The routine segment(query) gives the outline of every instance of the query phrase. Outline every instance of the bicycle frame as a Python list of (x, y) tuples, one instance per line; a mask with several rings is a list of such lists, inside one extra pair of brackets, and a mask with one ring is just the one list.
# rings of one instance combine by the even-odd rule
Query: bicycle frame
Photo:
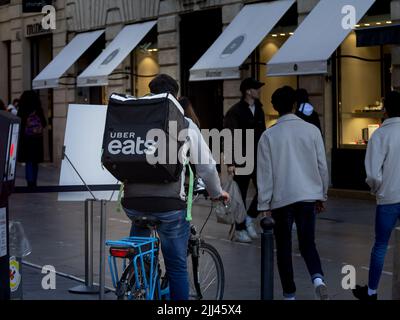
[[(126, 259), (131, 260), (134, 268), (135, 286), (135, 290), (145, 290), (146, 294), (146, 300), (163, 299), (169, 300), (169, 285), (165, 289), (161, 288), (161, 273), (158, 260), (159, 250), (159, 245), (160, 241), (157, 234), (156, 228), (151, 228), (151, 238), (137, 237), (130, 237), (122, 239), (118, 241), (107, 241), (105, 245), (115, 248), (134, 248), (136, 253), (124, 259), (123, 264), (123, 269), (126, 273)], [(199, 249), (202, 242), (201, 235), (212, 213), (212, 208), (199, 233), (194, 225), (189, 226), (191, 235), (188, 244), (188, 254), (192, 260), (193, 273), (194, 279), (194, 284), (197, 295), (197, 299), (203, 299), (198, 276), (199, 266)], [(109, 254), (108, 261), (114, 288), (116, 288), (120, 278), (119, 279), (116, 257)], [(146, 272), (145, 267), (145, 257), (150, 257), (150, 270)], [(139, 269), (142, 275), (144, 288), (140, 288), (139, 273)], [(158, 297), (155, 297), (155, 290), (158, 289)], [(150, 249), (145, 247), (150, 245)]]
[[(126, 270), (126, 259), (129, 259), (132, 263), (134, 268), (135, 286), (135, 290), (144, 290), (146, 294), (146, 300), (154, 300), (154, 295), (156, 287), (158, 287), (158, 292), (162, 294), (159, 278), (158, 262), (159, 242), (158, 238), (129, 237), (116, 241), (107, 241), (106, 245), (112, 248), (133, 248), (134, 252), (133, 256), (125, 257), (123, 264), (123, 269)], [(118, 270), (116, 257), (109, 254), (108, 261), (113, 285), (116, 289), (119, 279)], [(150, 270), (146, 271), (145, 266), (145, 258), (149, 258)], [(139, 279), (139, 269), (142, 276), (142, 283)], [(140, 287), (141, 283), (145, 287)]]

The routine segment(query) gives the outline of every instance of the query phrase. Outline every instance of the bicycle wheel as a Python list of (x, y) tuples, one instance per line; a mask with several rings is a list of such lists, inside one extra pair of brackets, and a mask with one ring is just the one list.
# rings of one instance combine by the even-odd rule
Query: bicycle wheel
[[(118, 300), (146, 300), (146, 295), (147, 293), (145, 289), (142, 271), (140, 267), (138, 270), (138, 276), (139, 286), (136, 286), (136, 279), (135, 279), (133, 262), (131, 261), (124, 271), (119, 282), (117, 283), (116, 294)], [(159, 295), (160, 295), (158, 288), (159, 284), (157, 282), (154, 289), (154, 295), (153, 299), (156, 300), (160, 299)], [(146, 276), (150, 274), (150, 263), (147, 261), (144, 262)], [(156, 278), (156, 282), (160, 281), (159, 280), (159, 274), (157, 280)]]
[(195, 300), (203, 299), (204, 300), (222, 300), (224, 292), (224, 281), (225, 283), (224, 270), (222, 260), (217, 250), (209, 244), (205, 243), (200, 243), (198, 258), (193, 254), (188, 257), (188, 266), (190, 290), (190, 299)]

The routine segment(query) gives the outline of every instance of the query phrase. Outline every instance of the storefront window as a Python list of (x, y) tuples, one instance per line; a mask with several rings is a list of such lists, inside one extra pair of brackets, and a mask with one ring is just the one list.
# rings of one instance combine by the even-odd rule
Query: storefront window
[(134, 96), (140, 97), (145, 95), (149, 93), (149, 84), (159, 72), (158, 55), (158, 50), (154, 47), (147, 48), (143, 45), (138, 47), (135, 51), (133, 55), (134, 63), (134, 72), (133, 76), (134, 84), (133, 83), (134, 91)]
[[(271, 77), (266, 77), (266, 66), (261, 64), (260, 71), (260, 81), (266, 84), (261, 91), (261, 102), (263, 103), (266, 116), (266, 121), (267, 127), (272, 126), (276, 121), (278, 117), (278, 113), (273, 109), (271, 102), (271, 98), (274, 91), (283, 86), (287, 85), (293, 87), (295, 90), (297, 87), (297, 76)], [(288, 38), (290, 36), (289, 32), (284, 34), (273, 33), (263, 41), (260, 46), (260, 61), (268, 62), (279, 49)]]
[(338, 115), (339, 125), (339, 141), (340, 147), (358, 147), (365, 148), (368, 141), (372, 134), (381, 124), (384, 116), (382, 103), (386, 85), (385, 81), (386, 77), (385, 58), (390, 52), (390, 48), (386, 46), (356, 47), (356, 35), (353, 31), (341, 45), (338, 63), (339, 73), (338, 79), (339, 101)]
[(144, 38), (141, 42), (131, 54), (132, 76), (132, 95), (139, 97), (149, 94), (149, 84), (159, 72), (158, 54), (157, 37), (158, 36), (156, 27), (154, 27)]

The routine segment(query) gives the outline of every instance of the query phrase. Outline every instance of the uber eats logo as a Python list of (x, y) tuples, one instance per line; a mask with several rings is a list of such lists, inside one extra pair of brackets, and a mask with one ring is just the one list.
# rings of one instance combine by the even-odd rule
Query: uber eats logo
[(152, 155), (156, 152), (157, 148), (157, 143), (153, 140), (147, 140), (140, 138), (142, 137), (137, 136), (135, 132), (111, 132), (109, 138), (110, 136), (110, 141), (108, 145), (108, 152), (113, 155), (117, 155), (121, 154), (126, 155), (141, 155), (145, 154), (148, 155)]

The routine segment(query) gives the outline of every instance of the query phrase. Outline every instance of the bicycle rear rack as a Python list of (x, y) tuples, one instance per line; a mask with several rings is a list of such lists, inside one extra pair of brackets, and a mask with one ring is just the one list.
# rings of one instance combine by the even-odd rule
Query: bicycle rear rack
[[(159, 244), (159, 240), (156, 238), (134, 237), (129, 237), (114, 241), (106, 241), (106, 246), (113, 248), (130, 248), (134, 249), (134, 255), (128, 258), (133, 262), (135, 277), (135, 289), (139, 290), (144, 289), (146, 292), (146, 299), (151, 300), (153, 299), (156, 286), (155, 280), (158, 272), (157, 268), (158, 264), (156, 260), (158, 256)], [(117, 288), (117, 284), (119, 280), (117, 261), (117, 257), (113, 256), (109, 253), (108, 262), (114, 288)], [(123, 258), (122, 270), (125, 270), (127, 265), (127, 258)], [(144, 288), (140, 287), (141, 283), (139, 280), (139, 269), (141, 272)], [(149, 265), (151, 270), (146, 270), (145, 265), (145, 258)]]

